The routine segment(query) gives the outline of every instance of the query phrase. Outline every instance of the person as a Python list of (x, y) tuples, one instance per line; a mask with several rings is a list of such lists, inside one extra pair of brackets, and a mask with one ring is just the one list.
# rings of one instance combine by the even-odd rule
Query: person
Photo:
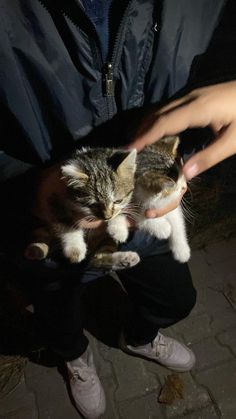
[[(236, 151), (233, 138), (236, 121), (234, 106), (236, 99), (234, 50), (235, 36), (235, 8), (233, 0), (209, 0), (154, 1), (82, 0), (21, 0), (1, 0), (0, 29), (1, 64), (0, 69), (0, 108), (1, 146), (0, 163), (2, 208), (1, 225), (1, 266), (14, 268), (14, 275), (23, 274), (25, 278), (34, 279), (31, 291), (35, 313), (41, 333), (48, 344), (66, 363), (69, 374), (72, 393), (78, 410), (88, 419), (98, 418), (105, 411), (105, 395), (94, 364), (93, 356), (83, 329), (83, 315), (81, 301), (84, 289), (89, 282), (103, 276), (103, 271), (92, 271), (83, 263), (73, 267), (60, 260), (47, 259), (38, 263), (24, 260), (21, 252), (29, 222), (27, 198), (35, 187), (35, 172), (64, 158), (75, 148), (85, 144), (135, 147), (139, 149), (165, 135), (174, 134), (191, 127), (211, 126), (216, 134), (216, 141), (200, 152), (201, 142), (192, 145), (191, 153), (195, 153), (183, 167), (188, 180)], [(139, 231), (134, 230), (122, 248), (139, 251), (141, 263), (130, 269), (119, 273), (119, 277), (130, 298), (133, 310), (122, 332), (122, 348), (131, 354), (153, 360), (173, 370), (189, 371), (196, 361), (193, 352), (183, 344), (162, 334), (159, 330), (174, 324), (188, 315), (195, 304), (196, 294), (187, 264), (180, 264), (171, 257), (166, 241), (160, 241)], [(144, 119), (136, 138), (132, 139), (126, 124), (132, 119), (137, 126), (140, 112), (150, 107), (149, 113)], [(150, 208), (147, 216), (161, 216)]]

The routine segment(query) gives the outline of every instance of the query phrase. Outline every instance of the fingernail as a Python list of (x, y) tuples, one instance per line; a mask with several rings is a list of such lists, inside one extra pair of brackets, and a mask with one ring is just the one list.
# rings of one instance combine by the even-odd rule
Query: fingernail
[(199, 168), (197, 164), (193, 164), (192, 166), (187, 167), (186, 166), (184, 171), (185, 177), (188, 179), (186, 180), (190, 180), (194, 177), (199, 173)]

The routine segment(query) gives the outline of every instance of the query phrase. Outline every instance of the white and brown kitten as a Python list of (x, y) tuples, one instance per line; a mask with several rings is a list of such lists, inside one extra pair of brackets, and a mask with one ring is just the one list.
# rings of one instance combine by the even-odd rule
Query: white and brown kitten
[[(186, 186), (186, 180), (183, 174), (181, 160), (177, 152), (179, 141), (178, 137), (166, 137), (152, 145), (147, 147), (138, 154), (137, 163), (135, 188), (132, 200), (135, 208), (135, 216), (137, 227), (160, 239), (169, 239), (170, 247), (174, 258), (181, 263), (187, 262), (190, 257), (190, 249), (187, 238), (185, 224), (181, 206), (179, 206), (162, 217), (154, 218), (145, 218), (145, 211), (150, 208), (155, 209), (160, 209), (165, 207), (173, 201), (179, 198)], [(126, 241), (128, 234), (127, 224), (124, 215), (118, 215), (111, 225), (108, 228), (109, 234), (119, 242)]]
[[(114, 218), (125, 210), (131, 199), (134, 187), (134, 176), (136, 168), (136, 150), (128, 151), (114, 149), (90, 148), (84, 148), (75, 152), (71, 159), (45, 170), (39, 181), (33, 213), (41, 221), (42, 227), (33, 231), (30, 243), (25, 250), (25, 257), (31, 259), (44, 259), (52, 248), (59, 242), (63, 255), (72, 263), (80, 263), (91, 251), (87, 244), (88, 240), (88, 230), (82, 228), (81, 223), (84, 220), (88, 221), (103, 220), (107, 223), (108, 229)], [(95, 252), (92, 265), (118, 269), (133, 266), (139, 262), (139, 255), (135, 252), (116, 252), (116, 243), (107, 237), (94, 237), (94, 241), (99, 244), (99, 251)], [(96, 250), (96, 244), (90, 241), (89, 247)]]

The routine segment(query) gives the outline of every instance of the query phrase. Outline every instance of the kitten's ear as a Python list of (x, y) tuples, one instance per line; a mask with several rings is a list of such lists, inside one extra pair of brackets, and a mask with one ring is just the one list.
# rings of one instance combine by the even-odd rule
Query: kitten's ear
[(68, 186), (78, 187), (85, 186), (88, 181), (89, 177), (89, 176), (82, 171), (77, 165), (72, 162), (62, 166), (61, 169), (63, 177), (64, 178), (66, 179)]
[(156, 142), (156, 146), (162, 147), (170, 154), (175, 157), (177, 156), (177, 151), (180, 141), (179, 137), (177, 136), (169, 136), (161, 139)]
[(116, 171), (119, 176), (123, 176), (128, 174), (129, 173), (135, 174), (136, 166), (137, 150), (135, 149), (133, 149), (129, 152), (127, 152), (121, 153), (125, 156), (122, 156), (123, 158), (119, 165), (117, 166)]

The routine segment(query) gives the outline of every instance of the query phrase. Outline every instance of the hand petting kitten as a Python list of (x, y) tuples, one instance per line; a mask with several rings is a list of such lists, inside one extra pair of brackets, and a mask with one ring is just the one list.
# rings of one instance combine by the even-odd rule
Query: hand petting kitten
[(189, 180), (220, 162), (236, 153), (236, 80), (197, 89), (177, 100), (172, 101), (166, 106), (162, 107), (159, 111), (149, 115), (144, 121), (135, 140), (130, 145), (131, 148), (135, 147), (139, 150), (146, 146), (155, 142), (165, 136), (171, 135), (175, 135), (189, 128), (197, 128), (210, 127), (215, 135), (214, 141), (203, 150), (197, 153), (188, 160), (183, 167), (183, 171), (187, 180)]

